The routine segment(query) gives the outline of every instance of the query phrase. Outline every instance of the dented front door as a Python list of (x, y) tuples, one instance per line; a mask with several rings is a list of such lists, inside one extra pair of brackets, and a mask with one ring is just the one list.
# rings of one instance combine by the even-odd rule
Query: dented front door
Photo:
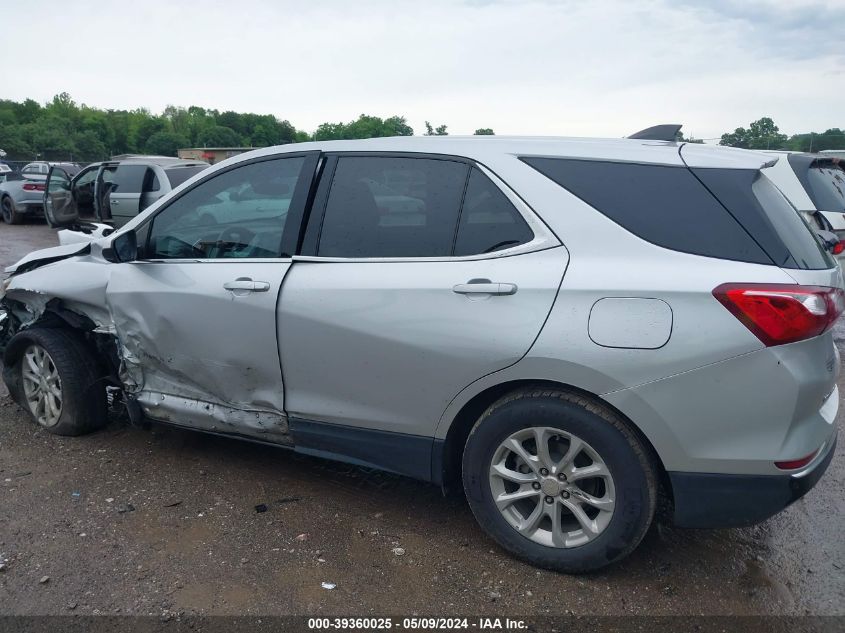
[(150, 418), (211, 431), (258, 437), (267, 441), (286, 442), (287, 429), (282, 372), (278, 353), (276, 315), (281, 285), (291, 265), (288, 243), (299, 234), (299, 225), (318, 154), (285, 155), (260, 158), (216, 173), (175, 198), (138, 231), (140, 250), (138, 261), (113, 265), (107, 290), (107, 299), (122, 352), (124, 386)]
[(284, 261), (210, 261), (145, 261), (115, 265), (108, 286), (108, 300), (119, 339), (124, 348), (125, 381), (129, 390), (136, 389), (138, 402), (152, 419), (214, 431), (259, 436), (269, 440), (286, 434), (287, 429), (284, 413), (284, 392), (276, 342), (276, 305), (281, 283), (291, 263)]

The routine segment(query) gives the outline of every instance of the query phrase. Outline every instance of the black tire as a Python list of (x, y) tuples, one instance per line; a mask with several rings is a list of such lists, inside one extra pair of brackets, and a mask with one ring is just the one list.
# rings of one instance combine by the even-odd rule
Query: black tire
[[(80, 337), (71, 330), (35, 327), (19, 333), (10, 340), (6, 354), (16, 360), (4, 369), (4, 376), (13, 396), (35, 422), (51, 433), (63, 436), (74, 436), (86, 434), (105, 426), (108, 419), (105, 386), (98, 371), (99, 362)], [(23, 382), (24, 354), (34, 345), (39, 346), (45, 350), (57, 371), (60, 380), (61, 408), (57, 423), (49, 426), (39, 422), (26, 399)]]
[[(624, 558), (636, 548), (649, 528), (655, 511), (658, 484), (656, 469), (647, 449), (625, 422), (613, 411), (588, 398), (561, 391), (536, 388), (516, 392), (501, 399), (489, 407), (470, 432), (463, 455), (463, 484), (470, 507), (480, 525), (496, 542), (513, 555), (536, 566), (568, 573), (581, 573), (596, 570)], [(555, 547), (535, 542), (517, 531), (504, 517), (495, 504), (489, 475), (494, 454), (502, 443), (514, 433), (532, 427), (553, 427), (574, 435), (586, 442), (600, 454), (615, 483), (615, 507), (605, 528), (591, 541), (572, 547)]]
[(8, 196), (4, 196), (0, 204), (0, 212), (4, 221), (8, 224), (20, 224), (24, 221), (24, 216), (16, 211), (13, 200)]

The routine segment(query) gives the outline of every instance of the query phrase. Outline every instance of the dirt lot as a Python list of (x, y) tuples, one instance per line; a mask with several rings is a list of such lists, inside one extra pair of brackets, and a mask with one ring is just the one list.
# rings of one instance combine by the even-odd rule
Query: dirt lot
[[(0, 563), (0, 614), (313, 614), (595, 614), (845, 614), (845, 522), (845, 442), (841, 442), (830, 470), (814, 491), (783, 513), (755, 528), (717, 531), (683, 531), (658, 521), (633, 556), (609, 571), (574, 578), (538, 570), (509, 558), (480, 531), (462, 500), (443, 498), (436, 488), (418, 482), (255, 445), (157, 427), (151, 432), (112, 423), (105, 431), (81, 438), (59, 438), (40, 431), (6, 395), (0, 395)], [(31, 250), (56, 243), (55, 234), (44, 225), (0, 226), (0, 267)], [(321, 588), (321, 582), (336, 583), (334, 591)], [(257, 504), (267, 504), (266, 512), (255, 512)]]

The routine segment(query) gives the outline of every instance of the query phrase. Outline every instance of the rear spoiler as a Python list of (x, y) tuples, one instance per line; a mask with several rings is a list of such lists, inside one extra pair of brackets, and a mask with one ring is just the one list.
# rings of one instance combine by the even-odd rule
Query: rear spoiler
[(651, 140), (668, 141), (676, 141), (683, 124), (661, 124), (641, 130), (627, 137), (629, 139)]

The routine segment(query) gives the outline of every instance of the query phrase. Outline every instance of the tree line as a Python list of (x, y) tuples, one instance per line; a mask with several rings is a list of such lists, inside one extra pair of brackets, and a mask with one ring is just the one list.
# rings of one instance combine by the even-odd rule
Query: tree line
[[(281, 120), (269, 114), (240, 113), (192, 106), (188, 108), (169, 106), (158, 116), (143, 108), (132, 110), (105, 110), (78, 104), (65, 92), (43, 105), (32, 99), (22, 101), (0, 100), (0, 146), (9, 160), (71, 160), (83, 162), (100, 160), (121, 154), (150, 154), (175, 156), (178, 148), (195, 147), (260, 147), (298, 142), (414, 135), (414, 130), (403, 116), (380, 117), (363, 114), (353, 121), (321, 124), (313, 133), (298, 129), (287, 120)], [(722, 136), (719, 144), (752, 149), (785, 149), (808, 151), (845, 147), (845, 134), (838, 127), (819, 133), (797, 134), (789, 137), (781, 133), (770, 117), (765, 117)], [(425, 122), (425, 135), (448, 135), (447, 125)], [(491, 135), (495, 132), (489, 128), (478, 128), (475, 135)]]
[(738, 127), (732, 132), (726, 133), (721, 136), (719, 145), (751, 149), (767, 149), (812, 152), (834, 149), (845, 149), (845, 131), (839, 128), (832, 128), (820, 133), (813, 132), (796, 134), (789, 136), (780, 132), (779, 128), (770, 117), (763, 117), (751, 123), (748, 128)]
[[(363, 114), (356, 120), (346, 123), (323, 123), (312, 133), (298, 129), (291, 123), (268, 114), (240, 113), (192, 106), (188, 108), (169, 106), (158, 116), (143, 108), (132, 110), (105, 110), (78, 104), (65, 92), (43, 105), (32, 99), (17, 102), (10, 100), (0, 100), (0, 149), (5, 150), (7, 160), (73, 160), (82, 162), (100, 160), (119, 154), (151, 154), (175, 156), (179, 148), (196, 147), (261, 147), (313, 140), (333, 140), (367, 138), (415, 134), (405, 117), (393, 116), (385, 119)], [(426, 134), (447, 135), (447, 125), (432, 125), (426, 121)], [(493, 134), (493, 129), (481, 128), (476, 134)]]

